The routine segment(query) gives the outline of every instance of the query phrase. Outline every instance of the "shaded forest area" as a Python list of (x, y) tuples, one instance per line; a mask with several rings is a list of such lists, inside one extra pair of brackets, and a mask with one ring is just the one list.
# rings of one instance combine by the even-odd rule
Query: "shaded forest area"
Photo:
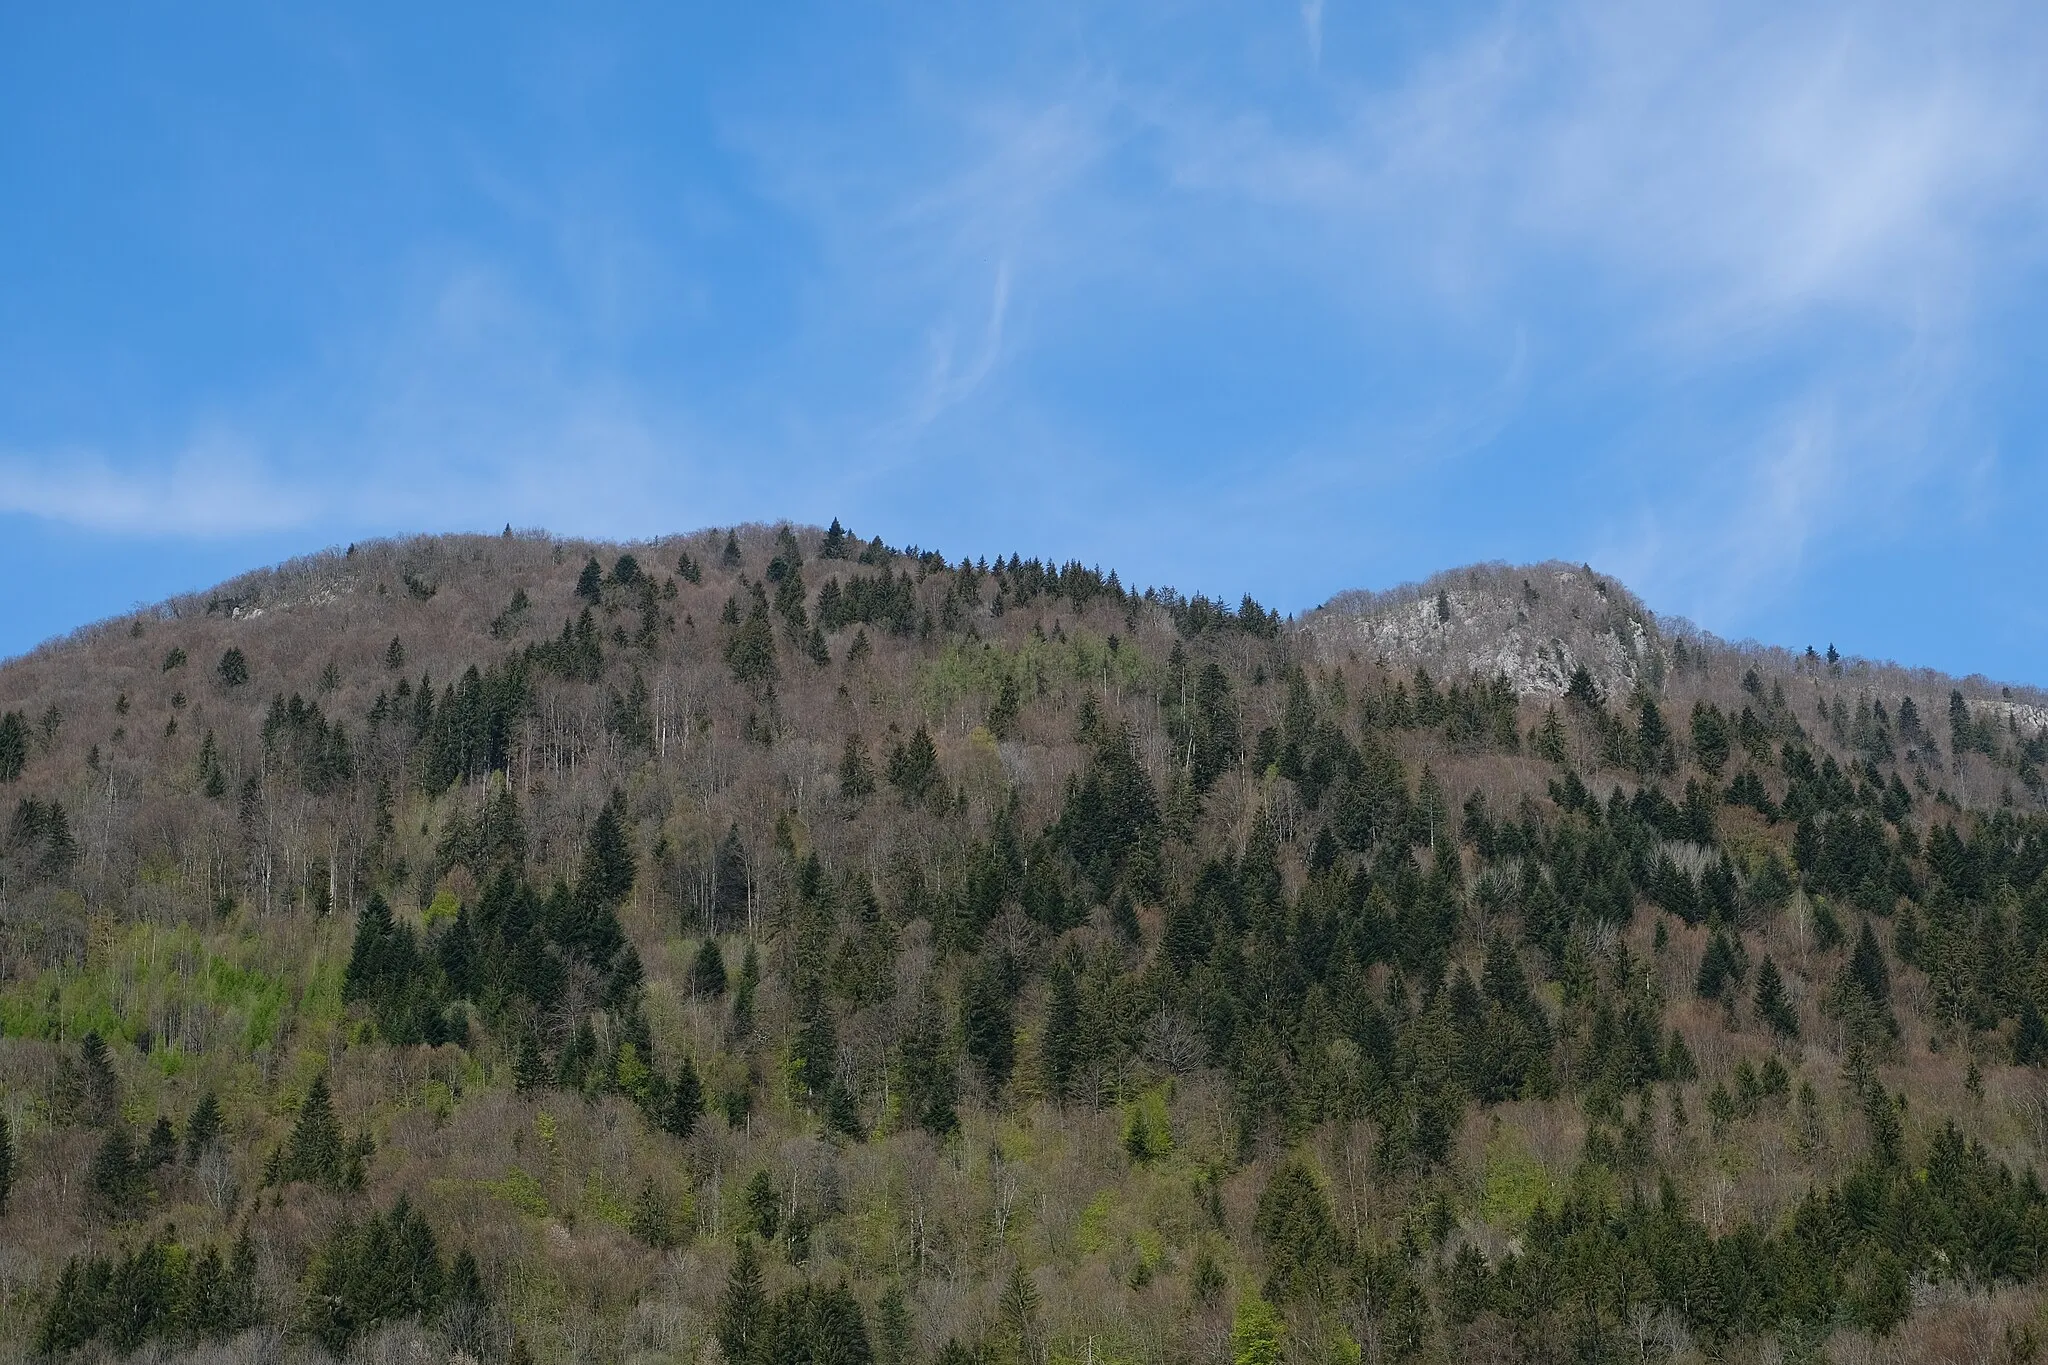
[(1630, 641), (1627, 668), (1556, 641), (1557, 691), (1347, 648), (1259, 606), (1131, 587), (1093, 567), (889, 548), (832, 528), (711, 531), (622, 549), (511, 534), (355, 545), (90, 629), (0, 670), (0, 1350), (56, 1357), (617, 1359), (961, 1365), (965, 1362), (2035, 1358), (2048, 1242), (2048, 821), (2040, 798), (2048, 738), (2009, 695), (1826, 655), (1739, 648), (1657, 623), (1591, 571), (1453, 573), (1416, 601), (1426, 631), (1490, 592), (1520, 621), (1548, 611)]

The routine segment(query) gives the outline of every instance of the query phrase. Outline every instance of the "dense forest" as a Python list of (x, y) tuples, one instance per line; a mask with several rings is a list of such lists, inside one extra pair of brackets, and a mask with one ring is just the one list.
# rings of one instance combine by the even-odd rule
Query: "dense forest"
[(740, 527), (619, 548), (517, 533), (351, 545), (102, 624), (0, 666), (0, 1345), (6, 1358), (696, 1360), (734, 1364), (2032, 1359), (2048, 1326), (2048, 725), (2040, 695), (1824, 653), (1732, 645), (1668, 621), (1586, 566), (1481, 567), (1303, 615), (1131, 585), (1097, 567), (888, 547), (831, 528)]

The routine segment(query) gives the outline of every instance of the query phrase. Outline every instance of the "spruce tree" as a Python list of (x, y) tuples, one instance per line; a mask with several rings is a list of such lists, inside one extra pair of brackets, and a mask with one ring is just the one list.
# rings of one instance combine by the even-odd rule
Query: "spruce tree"
[(280, 1183), (303, 1181), (338, 1189), (346, 1183), (348, 1155), (334, 1109), (332, 1097), (326, 1075), (322, 1073), (314, 1078), (303, 1101), (292, 1133), (286, 1143), (278, 1171)]
[(720, 1298), (714, 1333), (727, 1365), (753, 1365), (765, 1356), (765, 1335), (769, 1305), (764, 1291), (757, 1247), (751, 1236), (742, 1236), (736, 1249), (727, 1284)]
[(1797, 1016), (1785, 994), (1780, 972), (1772, 958), (1766, 954), (1761, 963), (1755, 991), (1755, 1006), (1757, 1017), (1765, 1022), (1778, 1035), (1787, 1039), (1795, 1037), (1798, 1032)]
[(695, 994), (713, 999), (723, 996), (728, 988), (728, 979), (721, 950), (715, 938), (707, 937), (703, 941), (693, 960), (690, 977), (691, 987)]
[(0, 1113), (0, 1218), (5, 1216), (13, 1188), (15, 1171), (15, 1156), (10, 1125), (5, 1113)]
[(217, 675), (222, 686), (231, 689), (244, 685), (250, 680), (250, 671), (246, 655), (239, 647), (230, 647), (222, 655), (217, 668)]
[(986, 956), (970, 969), (962, 985), (961, 1030), (967, 1055), (980, 1067), (989, 1096), (994, 1097), (1009, 1080), (1015, 1058), (1015, 1029), (1009, 997), (999, 964)]
[(876, 778), (868, 757), (865, 743), (859, 734), (849, 734), (845, 741), (838, 770), (839, 792), (842, 800), (856, 807), (870, 796), (876, 788)]
[(669, 1088), (667, 1105), (663, 1115), (663, 1126), (675, 1137), (686, 1139), (692, 1135), (704, 1111), (704, 1098), (699, 1075), (691, 1059), (685, 1056), (679, 1063), (674, 1081)]

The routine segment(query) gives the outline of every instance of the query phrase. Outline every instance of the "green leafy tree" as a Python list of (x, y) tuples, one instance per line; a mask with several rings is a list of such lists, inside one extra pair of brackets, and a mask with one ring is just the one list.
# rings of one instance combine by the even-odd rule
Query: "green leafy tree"
[(1275, 1308), (1259, 1295), (1247, 1295), (1236, 1306), (1231, 1335), (1231, 1356), (1233, 1365), (1281, 1365), (1286, 1336), (1285, 1324)]

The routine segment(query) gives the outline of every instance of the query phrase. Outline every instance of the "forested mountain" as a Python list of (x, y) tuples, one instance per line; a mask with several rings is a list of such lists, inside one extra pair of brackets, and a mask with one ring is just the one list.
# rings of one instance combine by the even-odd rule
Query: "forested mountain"
[(81, 631), (0, 670), (0, 1353), (71, 1358), (613, 1360), (842, 1363), (2033, 1358), (2048, 1280), (2048, 812), (2042, 695), (1841, 657), (1732, 645), (1668, 621), (1587, 567), (1469, 568), (1384, 595), (1348, 594), (1303, 617), (1130, 585), (1097, 568), (886, 547), (833, 528), (741, 527), (620, 548), (518, 534), (391, 541), (322, 554)]

